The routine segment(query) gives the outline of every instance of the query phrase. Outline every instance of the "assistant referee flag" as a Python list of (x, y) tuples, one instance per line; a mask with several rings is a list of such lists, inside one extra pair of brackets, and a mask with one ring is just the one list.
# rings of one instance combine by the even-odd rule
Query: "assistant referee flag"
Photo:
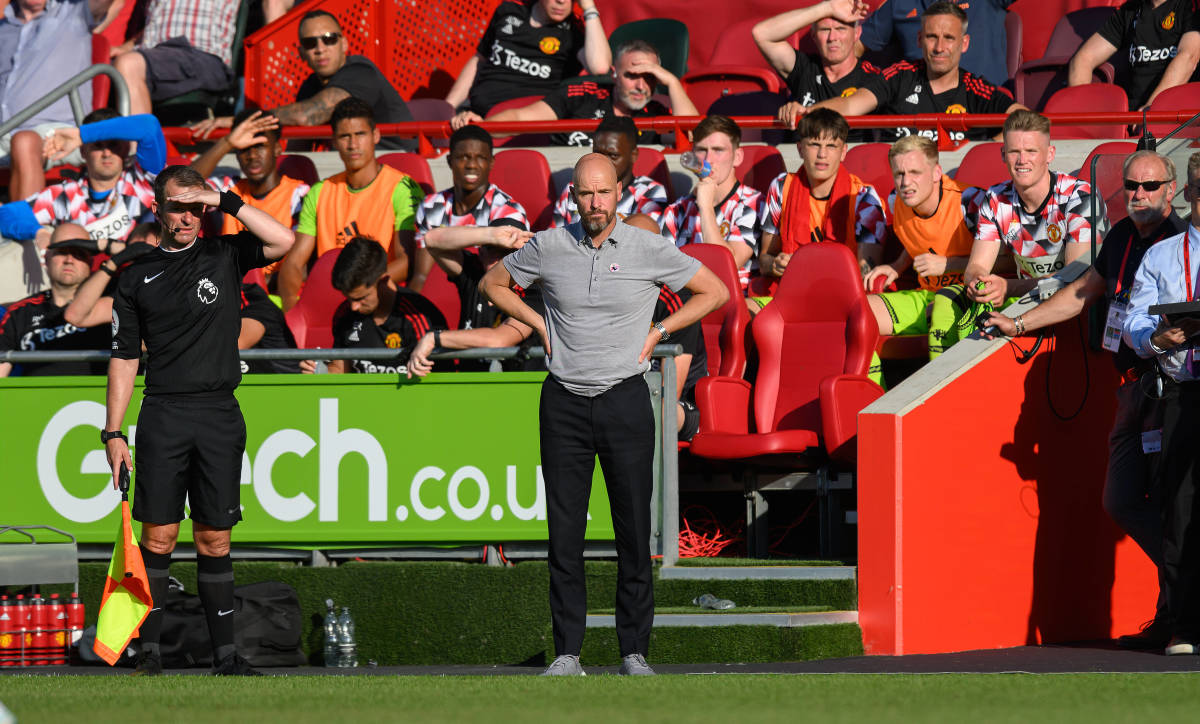
[(122, 490), (122, 520), (109, 568), (98, 617), (94, 652), (110, 665), (115, 665), (153, 606), (148, 579), (137, 541), (133, 533), (128, 498), (128, 473), (122, 464), (121, 486)]

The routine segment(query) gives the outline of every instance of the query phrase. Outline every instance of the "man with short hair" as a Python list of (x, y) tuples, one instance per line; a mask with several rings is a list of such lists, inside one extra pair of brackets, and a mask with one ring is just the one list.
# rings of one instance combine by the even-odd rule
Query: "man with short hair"
[(754, 266), (760, 230), (759, 216), (763, 198), (759, 191), (740, 182), (734, 171), (744, 158), (740, 147), (741, 130), (731, 118), (721, 115), (710, 115), (699, 123), (693, 133), (693, 151), (700, 161), (708, 164), (710, 171), (697, 182), (692, 192), (669, 205), (661, 217), (662, 233), (679, 247), (692, 243), (706, 243), (722, 246), (730, 252), (739, 271), (739, 279), (744, 293), (748, 286), (751, 271)]
[(1189, 156), (1184, 195), (1190, 206), (1190, 223), (1186, 231), (1158, 242), (1145, 251), (1135, 276), (1121, 339), (1143, 359), (1156, 361), (1156, 385), (1162, 394), (1161, 459), (1157, 482), (1161, 493), (1163, 521), (1162, 558), (1166, 584), (1170, 594), (1171, 636), (1164, 651), (1168, 655), (1191, 655), (1200, 652), (1200, 550), (1195, 543), (1196, 529), (1192, 524), (1197, 518), (1200, 495), (1196, 495), (1196, 477), (1200, 467), (1200, 414), (1200, 385), (1197, 340), (1200, 330), (1200, 320), (1192, 315), (1170, 316), (1150, 312), (1154, 305), (1188, 302), (1196, 300), (1200, 257), (1200, 152)]
[[(532, 121), (574, 118), (606, 118), (612, 116), (641, 118), (670, 115), (692, 116), (699, 114), (679, 79), (661, 66), (658, 52), (645, 40), (632, 40), (618, 48), (612, 71), (612, 85), (602, 84), (593, 79), (571, 80), (563, 83), (540, 100), (523, 107), (507, 109), (488, 117), (488, 121)], [(578, 131), (568, 134), (557, 134), (554, 142), (566, 145), (589, 145), (588, 133)], [(455, 116), (451, 123), (454, 128), (483, 119), (476, 113), (465, 112)], [(653, 100), (655, 88), (660, 83), (667, 88), (671, 104), (670, 109)], [(648, 131), (640, 134), (639, 143), (658, 143), (658, 134)]]
[[(830, 98), (847, 96), (866, 84), (870, 76), (880, 74), (881, 70), (870, 63), (859, 59), (854, 53), (855, 43), (862, 31), (860, 21), (869, 13), (869, 6), (860, 0), (823, 0), (812, 5), (791, 10), (759, 22), (752, 30), (752, 35), (761, 53), (785, 81), (791, 99), (778, 110), (779, 121), (794, 127), (799, 109)], [(814, 55), (802, 53), (792, 46), (788, 39), (808, 27), (818, 52)], [(850, 140), (855, 142), (869, 139), (873, 134), (857, 129), (851, 132)]]
[[(1068, 175), (1050, 171), (1049, 165), (1055, 158), (1055, 147), (1050, 144), (1050, 120), (1034, 111), (1020, 110), (1009, 115), (1004, 125), (1002, 154), (1011, 179), (988, 189), (980, 210), (976, 237), (964, 275), (965, 293), (975, 303), (994, 306), (1023, 295), (1035, 287), (1039, 278), (1050, 276), (1089, 252), (1094, 234), (1099, 240), (1106, 236), (1109, 227), (1103, 200), (1086, 181)], [(1017, 266), (1017, 280), (1006, 279), (992, 272), (1002, 247), (1007, 247), (1012, 253)], [(1093, 230), (1091, 219), (1094, 214), (1099, 226)], [(963, 326), (968, 328), (975, 320), (966, 319)]]
[[(654, 422), (644, 374), (655, 346), (726, 302), (729, 293), (717, 276), (658, 236), (619, 221), (615, 209), (620, 191), (615, 169), (607, 156), (587, 154), (576, 164), (573, 183), (582, 223), (542, 232), (487, 273), (480, 287), (500, 310), (537, 330), (549, 358), (549, 374), (543, 386), (540, 405), (540, 429), (549, 537), (550, 603), (556, 656), (544, 675), (582, 675), (579, 659), (585, 628), (586, 600), (583, 552), (588, 496), (598, 456), (610, 498), (618, 561), (616, 630), (622, 658), (621, 675), (653, 675), (646, 659), (653, 619), (653, 577), (649, 551)], [(662, 284), (674, 290), (686, 287), (694, 293), (677, 311), (652, 327), (650, 318)], [(523, 303), (512, 287), (528, 287), (540, 285), (547, 312), (542, 316)]]
[(389, 259), (388, 272), (395, 283), (402, 284), (407, 280), (413, 245), (416, 210), (425, 194), (411, 177), (376, 160), (375, 149), (380, 137), (371, 107), (360, 99), (348, 98), (337, 104), (331, 119), (334, 146), (346, 170), (315, 184), (304, 199), (294, 248), (282, 261), (276, 276), (283, 309), (287, 311), (297, 302), (310, 259), (342, 246), (355, 236), (370, 236), (382, 245)]
[(804, 116), (799, 123), (797, 145), (802, 161), (801, 168), (794, 174), (784, 173), (772, 181), (762, 215), (762, 235), (758, 262), (761, 275), (771, 280), (769, 294), (773, 294), (795, 250), (810, 243), (831, 242), (844, 244), (855, 254), (863, 274), (880, 262), (886, 225), (882, 204), (875, 189), (847, 170), (843, 164), (849, 127), (842, 115), (822, 107)]
[(113, 64), (123, 77), (129, 90), (131, 114), (152, 113), (152, 101), (162, 100), (201, 90), (219, 93), (228, 89), (235, 80), (232, 68), (232, 41), (235, 35), (237, 14), (240, 3), (221, 0), (150, 0), (146, 12), (146, 24), (136, 46), (129, 49), (122, 45), (114, 55)]
[(1073, 86), (1092, 84), (1094, 70), (1119, 51), (1128, 57), (1128, 64), (1117, 64), (1121, 74), (1114, 81), (1126, 91), (1130, 110), (1138, 110), (1148, 107), (1158, 95), (1166, 89), (1187, 83), (1195, 70), (1200, 59), (1200, 13), (1192, 0), (1125, 0), (1108, 19), (1105, 24), (1082, 44), (1071, 58), (1068, 70), (1068, 85)]
[(1047, 300), (1015, 319), (994, 311), (985, 322), (1007, 336), (1046, 327), (1077, 316), (1088, 305), (1104, 300), (1107, 316), (1102, 344), (1112, 355), (1122, 382), (1117, 390), (1117, 406), (1109, 441), (1108, 469), (1102, 499), (1103, 507), (1118, 526), (1136, 542), (1158, 569), (1160, 586), (1154, 619), (1138, 633), (1119, 637), (1118, 643), (1128, 648), (1163, 649), (1171, 637), (1170, 597), (1163, 566), (1163, 532), (1161, 492), (1153, 482), (1152, 459), (1143, 449), (1143, 432), (1162, 428), (1162, 406), (1158, 399), (1144, 393), (1145, 377), (1155, 369), (1152, 360), (1142, 359), (1121, 337), (1137, 270), (1147, 250), (1164, 240), (1185, 233), (1188, 225), (1174, 213), (1171, 203), (1175, 193), (1176, 167), (1169, 157), (1146, 150), (1132, 153), (1123, 163), (1124, 194), (1128, 216), (1112, 226), (1092, 267)]
[[(638, 156), (638, 131), (631, 118), (621, 116), (610, 116), (602, 120), (593, 136), (592, 151), (610, 157), (617, 171), (622, 194), (617, 206), (618, 217), (623, 219), (633, 214), (645, 214), (657, 222), (667, 202), (667, 192), (662, 184), (646, 176), (633, 177), (633, 168)], [(552, 226), (556, 227), (578, 222), (579, 216), (572, 192), (572, 185), (568, 182), (555, 206)]]
[[(214, 675), (258, 675), (238, 653), (234, 641), (234, 573), (230, 556), (231, 528), (241, 519), (240, 476), (246, 440), (245, 424), (234, 393), (241, 376), (238, 355), (240, 284), (245, 273), (285, 254), (293, 242), (293, 231), (229, 192), (218, 192), (208, 187), (203, 177), (186, 166), (169, 166), (155, 178), (154, 210), (162, 225), (161, 246), (138, 258), (118, 280), (112, 315), (112, 357), (109, 364), (105, 428), (101, 433), (116, 488), (123, 466), (134, 469), (123, 428), (144, 348), (146, 353), (144, 393), (139, 412), (133, 518), (141, 522), (141, 553), (155, 606), (140, 625), (137, 675), (161, 674), (160, 640), (171, 558), (187, 503), (196, 549), (197, 580), (213, 650)], [(215, 206), (242, 222), (249, 230), (233, 236), (201, 237), (201, 223), (207, 208)]]
[[(95, 246), (84, 227), (68, 223), (57, 227), (46, 253), (45, 267), (50, 283), (49, 289), (11, 304), (0, 320), (0, 351), (52, 351), (81, 350), (104, 351), (109, 345), (108, 328), (85, 329), (65, 321), (64, 314), (76, 291), (88, 276)], [(20, 363), (20, 373), (25, 376), (102, 374), (105, 365), (78, 361), (64, 361), (49, 363)], [(13, 363), (0, 361), (0, 377), (8, 376), (14, 369)]]
[[(969, 114), (1006, 114), (1025, 107), (1014, 102), (1009, 92), (961, 68), (960, 58), (969, 45), (966, 14), (959, 6), (946, 0), (941, 0), (929, 6), (923, 13), (919, 40), (925, 57), (918, 61), (901, 61), (885, 69), (881, 75), (872, 77), (852, 95), (823, 101), (813, 107), (828, 107), (846, 116), (863, 115), (875, 112), (899, 115), (928, 113)], [(986, 139), (995, 133), (987, 129), (975, 129), (969, 132), (947, 131), (953, 141)], [(938, 130), (897, 127), (895, 138), (916, 134), (937, 140)]]
[[(310, 126), (328, 124), (336, 104), (350, 97), (358, 98), (371, 105), (377, 122), (386, 124), (412, 122), (413, 118), (407, 105), (396, 90), (373, 62), (362, 55), (347, 55), (349, 47), (345, 32), (335, 15), (324, 9), (315, 9), (305, 14), (298, 27), (298, 53), (313, 72), (298, 86), (295, 103), (275, 108), (270, 112), (285, 126)], [(199, 122), (192, 128), (193, 135), (205, 138), (216, 128), (231, 128), (234, 122), (229, 116)], [(389, 136), (381, 139), (378, 146), (384, 149), (413, 152), (417, 146), (415, 138)]]
[(445, 329), (447, 325), (442, 314), (429, 300), (412, 290), (398, 286), (388, 272), (387, 255), (377, 240), (357, 235), (344, 246), (332, 269), (332, 286), (343, 294), (346, 300), (334, 314), (333, 325), (334, 346), (340, 348), (387, 348), (401, 350), (396, 361), (333, 360), (328, 363), (329, 373), (405, 373), (409, 354), (419, 339), (428, 331)]
[[(12, 0), (0, 16), (0, 122), (6, 122), (52, 90), (91, 65), (91, 32), (106, 15), (113, 0)], [(55, 128), (76, 125), (68, 96), (63, 96), (0, 139), (0, 164), (10, 166), (9, 199), (22, 199), (40, 191), (45, 185), (42, 149), (44, 135)], [(92, 108), (91, 83), (86, 83), (76, 88), (82, 108)], [(77, 165), (83, 163), (77, 154), (65, 162)]]
[[(295, 229), (303, 201), (310, 188), (307, 183), (282, 174), (277, 163), (283, 153), (278, 120), (272, 113), (246, 109), (236, 116), (233, 130), (213, 144), (208, 150), (193, 161), (191, 167), (204, 176), (220, 191), (231, 191), (248, 204), (264, 211), (281, 223)], [(234, 153), (241, 173), (240, 177), (224, 176), (211, 179), (220, 161), (229, 153)], [(241, 232), (246, 228), (234, 218), (221, 216), (221, 233), (227, 235)], [(269, 282), (277, 270), (278, 262), (262, 268)]]
[(927, 334), (930, 360), (959, 340), (954, 322), (969, 305), (962, 290), (963, 276), (973, 245), (979, 209), (985, 190), (960, 185), (942, 172), (936, 143), (922, 136), (907, 136), (895, 142), (888, 154), (896, 186), (887, 200), (892, 220), (891, 229), (904, 248), (894, 261), (873, 267), (863, 279), (869, 293), (879, 277), (887, 287), (911, 266), (916, 272), (919, 288), (867, 295), (881, 335), (904, 335)]
[(511, 196), (490, 181), (490, 173), (494, 161), (492, 136), (480, 127), (467, 125), (452, 133), (446, 159), (452, 175), (452, 187), (426, 197), (416, 211), (416, 252), (415, 267), (410, 286), (421, 289), (435, 260), (427, 247), (426, 239), (431, 230), (440, 227), (488, 226), (491, 222), (500, 219), (510, 219), (523, 229), (527, 229), (529, 223), (524, 208)]
[[(1016, 0), (954, 0), (954, 4), (962, 10), (974, 31), (970, 38), (970, 45), (962, 52), (962, 63), (964, 69), (996, 86), (1002, 86), (1008, 82), (1006, 17), (1009, 8)], [(923, 57), (921, 38), (923, 16), (935, 0), (890, 0), (880, 5), (863, 21), (858, 54), (862, 55), (867, 48), (875, 51), (896, 50), (891, 56), (915, 62)]]

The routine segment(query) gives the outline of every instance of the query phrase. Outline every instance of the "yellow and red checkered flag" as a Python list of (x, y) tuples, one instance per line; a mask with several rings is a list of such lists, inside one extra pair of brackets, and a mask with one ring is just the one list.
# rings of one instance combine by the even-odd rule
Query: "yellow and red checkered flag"
[(96, 637), (93, 651), (110, 665), (115, 665), (153, 606), (148, 579), (137, 541), (133, 533), (128, 498), (129, 472), (123, 462), (119, 481), (122, 497), (122, 520), (109, 569), (98, 616)]

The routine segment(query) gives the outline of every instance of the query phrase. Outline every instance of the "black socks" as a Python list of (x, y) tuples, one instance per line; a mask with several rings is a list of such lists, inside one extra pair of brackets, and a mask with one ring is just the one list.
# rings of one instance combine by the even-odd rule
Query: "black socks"
[(235, 652), (234, 637), (234, 577), (232, 561), (228, 554), (220, 557), (213, 557), (197, 554), (197, 566), (198, 592), (204, 607), (213, 650), (214, 665)]
[(164, 609), (168, 592), (169, 568), (171, 561), (171, 554), (160, 554), (152, 552), (139, 545), (149, 583), (150, 594), (153, 601), (153, 607), (139, 629), (139, 642), (144, 653), (158, 655)]

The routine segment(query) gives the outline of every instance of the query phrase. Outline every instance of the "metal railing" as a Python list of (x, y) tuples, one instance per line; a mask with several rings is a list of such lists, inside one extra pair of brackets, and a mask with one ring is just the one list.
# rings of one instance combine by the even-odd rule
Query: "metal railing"
[(81, 124), (88, 111), (84, 109), (78, 88), (98, 75), (105, 75), (110, 78), (115, 96), (117, 112), (124, 117), (130, 114), (130, 104), (128, 88), (122, 76), (111, 64), (95, 64), (75, 75), (0, 125), (0, 137), (18, 128), (28, 120), (64, 96), (68, 96), (74, 117), (77, 125)]

